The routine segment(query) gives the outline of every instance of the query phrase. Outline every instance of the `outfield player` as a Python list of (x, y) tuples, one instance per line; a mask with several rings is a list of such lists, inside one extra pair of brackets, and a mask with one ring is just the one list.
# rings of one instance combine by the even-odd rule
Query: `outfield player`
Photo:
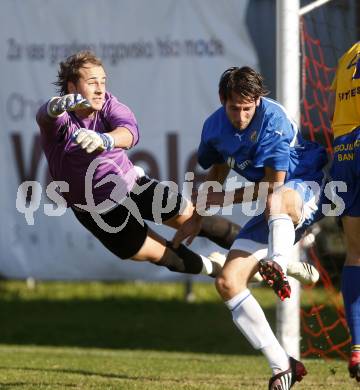
[(334, 134), (334, 158), (331, 170), (332, 180), (345, 182), (347, 186), (347, 191), (341, 194), (345, 204), (345, 209), (341, 216), (346, 246), (346, 258), (342, 273), (342, 281), (341, 286), (347, 321), (350, 331), (352, 340), (351, 353), (348, 367), (351, 377), (355, 377), (358, 382), (360, 381), (360, 260), (360, 137), (360, 42), (356, 42), (339, 60), (335, 78), (332, 85), (332, 89), (335, 93), (333, 97), (333, 113), (332, 126)]
[[(206, 180), (224, 182), (230, 167), (254, 184), (251, 198), (245, 199), (246, 193), (243, 188), (235, 191), (234, 204), (263, 198), (266, 202), (266, 208), (264, 212), (252, 218), (241, 230), (231, 248), (221, 273), (216, 279), (217, 290), (230, 310), (235, 324), (256, 350), (260, 349), (268, 360), (273, 373), (269, 383), (269, 389), (287, 390), (307, 373), (303, 364), (288, 356), (274, 335), (259, 304), (248, 289), (248, 281), (258, 269), (267, 282), (282, 299), (290, 296), (290, 288), (286, 275), (287, 266), (294, 242), (305, 228), (321, 217), (318, 207), (325, 178), (322, 170), (327, 161), (326, 151), (322, 146), (303, 140), (296, 125), (288, 116), (284, 108), (278, 102), (264, 97), (267, 93), (261, 75), (249, 67), (235, 68), (224, 71), (219, 84), (219, 95), (222, 106), (205, 120), (198, 152), (198, 161), (204, 169), (211, 168)], [(185, 222), (173, 239), (175, 246), (185, 239), (190, 243), (201, 225), (201, 213), (196, 209), (191, 219)], [(225, 191), (207, 193), (206, 207), (212, 205), (223, 205), (228, 195)]]

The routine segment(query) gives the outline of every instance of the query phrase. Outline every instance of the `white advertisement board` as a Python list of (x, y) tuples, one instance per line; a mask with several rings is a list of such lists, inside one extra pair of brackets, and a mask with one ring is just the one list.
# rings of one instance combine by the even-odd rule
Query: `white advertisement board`
[[(221, 2), (214, 0), (109, 0), (102, 2), (95, 0), (60, 1), (56, 0), (2, 0), (0, 7), (0, 61), (1, 75), (0, 104), (1, 147), (0, 159), (1, 185), (0, 274), (10, 278), (71, 279), (172, 279), (180, 276), (154, 266), (119, 260), (99, 244), (75, 219), (70, 209), (60, 216), (50, 216), (46, 205), (51, 203), (45, 193), (49, 180), (47, 166), (39, 141), (39, 131), (34, 117), (39, 105), (56, 94), (55, 82), (59, 62), (79, 49), (90, 48), (103, 60), (108, 77), (108, 90), (134, 111), (138, 121), (141, 135), (139, 144), (130, 153), (131, 159), (146, 170), (150, 176), (179, 183), (180, 192), (186, 171), (200, 172), (196, 162), (196, 152), (204, 119), (219, 106), (217, 87), (219, 76), (227, 67), (248, 65), (258, 68), (257, 56), (246, 27), (247, 0), (228, 0)], [(20, 184), (28, 180), (37, 181), (39, 185), (32, 198), (41, 197), (40, 203), (23, 203), (26, 195), (18, 191)], [(196, 239), (193, 249), (206, 254), (215, 248), (204, 239)], [(25, 207), (33, 207), (32, 218), (25, 219)], [(173, 236), (173, 231), (155, 227), (167, 237)]]

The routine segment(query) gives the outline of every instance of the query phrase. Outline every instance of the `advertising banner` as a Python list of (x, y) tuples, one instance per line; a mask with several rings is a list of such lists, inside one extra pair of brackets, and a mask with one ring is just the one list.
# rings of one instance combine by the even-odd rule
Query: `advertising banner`
[[(220, 75), (227, 67), (247, 65), (258, 68), (258, 58), (246, 28), (246, 13), (249, 1), (229, 0), (222, 2), (215, 0), (109, 0), (102, 2), (94, 0), (61, 1), (55, 0), (2, 0), (0, 8), (0, 66), (1, 70), (0, 109), (1, 147), (0, 160), (1, 183), (0, 190), (2, 215), (0, 233), (0, 275), (10, 278), (66, 279), (174, 279), (180, 276), (150, 265), (119, 260), (109, 252), (77, 222), (71, 210), (58, 209), (46, 195), (46, 190), (51, 180), (39, 140), (39, 130), (35, 120), (35, 114), (40, 105), (56, 94), (55, 82), (59, 62), (76, 51), (87, 48), (92, 49), (103, 61), (107, 75), (107, 89), (135, 113), (140, 128), (140, 142), (129, 154), (134, 163), (143, 167), (149, 175), (163, 181), (171, 180), (179, 184), (180, 193), (186, 172), (202, 173), (196, 163), (196, 152), (204, 119), (219, 106), (217, 86)], [(204, 239), (197, 239), (192, 246), (198, 252), (206, 254), (217, 248)], [(170, 238), (175, 232), (156, 225), (156, 230)], [(23, 183), (28, 181), (37, 182), (30, 194)]]

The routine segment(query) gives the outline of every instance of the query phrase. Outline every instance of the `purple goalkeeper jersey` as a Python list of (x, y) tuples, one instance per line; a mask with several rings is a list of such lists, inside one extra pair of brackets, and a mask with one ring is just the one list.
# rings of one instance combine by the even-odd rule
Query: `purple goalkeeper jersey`
[(133, 134), (133, 146), (138, 142), (139, 136), (136, 118), (130, 109), (109, 93), (106, 93), (104, 105), (101, 110), (96, 112), (93, 118), (80, 119), (72, 112), (67, 112), (56, 118), (51, 118), (47, 113), (47, 103), (41, 106), (36, 116), (37, 122), (40, 128), (42, 146), (48, 162), (51, 176), (54, 180), (67, 182), (70, 190), (62, 193), (67, 202), (68, 206), (77, 205), (89, 205), (88, 198), (89, 187), (92, 192), (92, 198), (95, 205), (111, 199), (118, 203), (133, 187), (137, 178), (137, 173), (127, 155), (126, 151), (120, 148), (115, 148), (110, 151), (96, 151), (89, 154), (73, 141), (72, 136), (77, 129), (84, 128), (103, 133), (109, 132), (118, 127), (125, 127)]

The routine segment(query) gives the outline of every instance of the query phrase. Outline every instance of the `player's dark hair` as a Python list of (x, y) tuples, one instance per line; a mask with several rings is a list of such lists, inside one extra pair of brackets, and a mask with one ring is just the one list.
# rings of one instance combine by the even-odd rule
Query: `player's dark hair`
[(58, 87), (57, 91), (60, 93), (60, 97), (68, 93), (67, 86), (68, 82), (72, 82), (76, 84), (80, 77), (79, 70), (87, 63), (99, 66), (103, 66), (102, 61), (91, 51), (87, 50), (83, 50), (76, 53), (68, 57), (62, 62), (60, 62), (60, 67), (58, 72), (57, 81), (52, 84)]
[(245, 100), (255, 100), (262, 96), (266, 96), (269, 92), (264, 85), (264, 80), (261, 74), (249, 67), (245, 66), (240, 68), (236, 67), (231, 67), (224, 71), (220, 78), (219, 85), (219, 94), (222, 101), (226, 102), (231, 96), (234, 93)]

